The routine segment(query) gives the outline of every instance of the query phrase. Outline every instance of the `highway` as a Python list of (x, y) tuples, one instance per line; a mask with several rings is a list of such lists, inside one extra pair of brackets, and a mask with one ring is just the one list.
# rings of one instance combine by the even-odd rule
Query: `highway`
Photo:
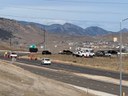
[[(71, 72), (84, 73), (93, 75), (97, 75), (102, 76), (111, 77), (117, 79), (119, 79), (119, 72), (110, 71), (99, 69), (91, 68), (87, 67), (83, 67), (75, 65), (69, 64), (65, 64), (53, 62), (52, 63), (50, 66), (42, 65), (41, 66), (41, 61), (40, 60), (34, 61), (36, 60), (21, 59), (17, 61), (19, 62), (28, 64), (35, 65), (45, 67), (52, 69), (61, 70), (70, 71)], [(123, 74), (123, 80), (128, 80), (128, 74), (124, 73)]]
[[(25, 59), (18, 59), (17, 62), (19, 62), (23, 63), (27, 65), (34, 65), (40, 67), (42, 67), (41, 68), (26, 66), (24, 65), (16, 64), (16, 65), (21, 67), (36, 74), (43, 76), (66, 83), (82, 87), (85, 87), (86, 88), (95, 90), (109, 93), (117, 95), (119, 95), (119, 85), (114, 84), (110, 83), (103, 82), (94, 80), (79, 76), (72, 74), (74, 72), (82, 73), (105, 76), (116, 78), (119, 78), (119, 73), (113, 72), (102, 70), (94, 69), (83, 67), (76, 66), (72, 65), (68, 65), (64, 64), (54, 63), (54, 62), (50, 65), (42, 65), (41, 66), (40, 61), (29, 60)], [(128, 87), (124, 86), (123, 87), (123, 91), (127, 94), (126, 96), (128, 95)], [(40, 69), (42, 68), (46, 68), (45, 67), (52, 69), (55, 69), (59, 71), (46, 70), (42, 69)], [(128, 74), (124, 74), (123, 77), (124, 80), (128, 80)], [(1, 56), (1, 60), (2, 59), (8, 60), (9, 59), (3, 58)], [(59, 70), (63, 70), (67, 72), (63, 72)]]

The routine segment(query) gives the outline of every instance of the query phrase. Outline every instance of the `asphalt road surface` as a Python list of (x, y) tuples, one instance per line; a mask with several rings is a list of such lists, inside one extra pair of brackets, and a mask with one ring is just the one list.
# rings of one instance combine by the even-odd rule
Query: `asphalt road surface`
[[(102, 70), (93, 69), (84, 67), (80, 67), (72, 65), (67, 65), (63, 64), (53, 63), (50, 65), (41, 65), (41, 63), (42, 62), (38, 61), (23, 59), (18, 59), (17, 62), (22, 62), (22, 63), (34, 65), (42, 67), (47, 67), (51, 69), (62, 70), (68, 71), (66, 73), (64, 72), (57, 71), (45, 70), (34, 67), (30, 67), (22, 65), (17, 65), (27, 70), (37, 74), (43, 76), (53, 79), (67, 83), (82, 87), (85, 87), (86, 88), (95, 90), (109, 93), (119, 95), (119, 85), (114, 84), (110, 83), (103, 82), (89, 79), (71, 74), (71, 72), (76, 72), (97, 75), (106, 76), (108, 77), (119, 78), (119, 73), (113, 72)], [(126, 96), (128, 95), (128, 87), (123, 86), (123, 91), (127, 94)], [(128, 74), (124, 74), (123, 77), (124, 80), (128, 80)], [(10, 60), (2, 57), (1, 57), (1, 59), (3, 59)]]
[[(72, 72), (83, 73), (87, 74), (96, 75), (110, 77), (117, 79), (121, 78), (120, 77), (120, 76), (119, 72), (110, 71), (99, 69), (92, 68), (86, 67), (82, 67), (70, 64), (66, 65), (68, 64), (64, 64), (60, 63), (62, 64), (53, 62), (52, 63), (50, 66), (42, 65), (41, 65), (41, 61), (37, 60), (33, 60), (23, 59), (18, 59), (20, 60), (16, 60), (19, 62), (33, 65), (41, 66), (49, 68), (59, 70), (71, 71)], [(123, 74), (123, 80), (128, 80), (128, 74), (124, 73)]]
[[(119, 95), (119, 85), (114, 84), (110, 83), (103, 82), (90, 79), (84, 77), (78, 76), (75, 75), (70, 72), (69, 73), (67, 72), (55, 71), (42, 69), (34, 67), (26, 66), (17, 64), (17, 66), (19, 66), (23, 68), (24, 68), (24, 69), (39, 75), (44, 76), (48, 78), (49, 78), (60, 81), (66, 83), (78, 86), (83, 87), (90, 89), (104, 92), (112, 94)], [(123, 86), (123, 90), (127, 95), (128, 93), (128, 87)]]

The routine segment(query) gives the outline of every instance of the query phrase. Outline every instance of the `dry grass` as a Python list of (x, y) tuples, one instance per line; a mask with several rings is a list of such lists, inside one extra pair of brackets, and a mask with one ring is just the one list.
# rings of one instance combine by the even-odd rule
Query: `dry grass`
[(68, 85), (64, 83), (59, 82), (46, 78), (43, 77), (29, 72), (23, 69), (11, 64), (5, 63), (7, 62), (2, 62), (0, 61), (0, 92), (0, 96), (93, 96), (95, 95), (90, 95), (85, 92)]
[[(55, 61), (62, 61), (66, 63), (69, 63), (70, 61), (70, 64), (76, 64), (81, 66), (85, 66), (97, 68), (104, 69), (108, 70), (117, 71), (119, 70), (119, 66), (120, 62), (119, 57), (115, 56), (111, 57), (112, 58), (108, 57), (100, 57), (86, 58), (82, 57), (81, 59), (81, 57), (77, 57), (69, 55), (63, 55), (58, 54), (54, 55), (38, 55), (39, 58), (47, 57), (50, 58)], [(123, 57), (123, 71), (127, 73), (128, 73), (128, 56), (124, 56), (126, 57)]]

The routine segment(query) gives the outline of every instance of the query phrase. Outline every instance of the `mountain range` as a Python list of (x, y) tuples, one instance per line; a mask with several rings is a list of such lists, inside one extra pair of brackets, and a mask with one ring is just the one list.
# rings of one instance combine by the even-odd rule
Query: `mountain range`
[(60, 46), (60, 50), (65, 48), (66, 49), (68, 44), (72, 44), (73, 43), (77, 44), (77, 45), (82, 43), (83, 42), (104, 40), (105, 41), (112, 41), (113, 39), (113, 37), (115, 37), (119, 38), (119, 32), (123, 32), (123, 39), (127, 42), (128, 33), (128, 29), (125, 28), (121, 30), (118, 32), (114, 32), (108, 31), (102, 28), (95, 26), (93, 26), (85, 28), (85, 29), (78, 26), (70, 23), (66, 23), (62, 25), (61, 24), (57, 24), (47, 25), (31, 22), (21, 21), (13, 20), (15, 19), (0, 18), (0, 42), (3, 43), (3, 42), (8, 46), (18, 47), (24, 47), (28, 48), (31, 44), (35, 44), (38, 46), (40, 46), (44, 44), (44, 41), (48, 48), (54, 49), (52, 48), (56, 46), (59, 48)]
[(23, 24), (24, 25), (36, 25), (38, 27), (42, 28), (51, 33), (60, 34), (72, 35), (77, 36), (79, 35), (80, 36), (84, 35), (89, 36), (96, 36), (109, 34), (113, 33), (113, 32), (105, 30), (105, 29), (95, 26), (88, 27), (84, 29), (84, 28), (81, 27), (70, 23), (66, 23), (62, 25), (60, 24), (45, 25), (32, 22), (19, 21), (19, 23)]

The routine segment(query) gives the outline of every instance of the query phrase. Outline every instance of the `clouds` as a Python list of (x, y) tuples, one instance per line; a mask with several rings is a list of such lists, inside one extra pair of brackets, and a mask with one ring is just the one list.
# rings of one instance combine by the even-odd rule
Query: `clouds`
[(125, 11), (128, 7), (127, 1), (123, 0), (100, 0), (0, 0), (0, 15), (3, 17), (11, 18), (19, 20), (33, 21), (33, 22), (49, 24), (57, 23), (62, 24), (66, 22), (68, 22), (76, 24), (85, 28), (89, 26), (97, 26), (102, 27), (109, 30), (117, 30), (118, 23), (117, 25), (116, 23), (121, 20), (119, 19), (125, 18), (128, 16), (128, 12)]

